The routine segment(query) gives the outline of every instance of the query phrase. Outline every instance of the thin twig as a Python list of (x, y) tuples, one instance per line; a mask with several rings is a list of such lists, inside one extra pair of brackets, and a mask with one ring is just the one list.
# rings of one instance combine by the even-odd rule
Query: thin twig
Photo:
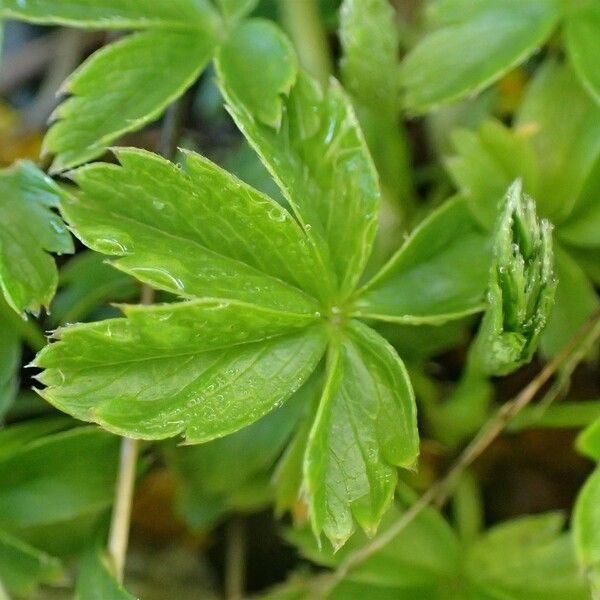
[(226, 551), (225, 580), (225, 598), (228, 600), (240, 600), (244, 597), (245, 577), (246, 545), (244, 522), (241, 517), (235, 517), (229, 522), (227, 530)]
[(389, 528), (366, 545), (348, 556), (331, 576), (324, 581), (319, 596), (324, 597), (355, 568), (382, 549), (393, 540), (426, 508), (432, 504), (439, 506), (444, 504), (454, 484), (460, 476), (503, 431), (507, 423), (533, 400), (537, 394), (559, 369), (572, 353), (576, 351), (580, 343), (592, 330), (596, 336), (600, 336), (600, 327), (595, 327), (600, 320), (600, 310), (596, 310), (564, 347), (514, 399), (506, 403), (490, 418), (477, 435), (459, 456), (445, 476), (431, 487)]

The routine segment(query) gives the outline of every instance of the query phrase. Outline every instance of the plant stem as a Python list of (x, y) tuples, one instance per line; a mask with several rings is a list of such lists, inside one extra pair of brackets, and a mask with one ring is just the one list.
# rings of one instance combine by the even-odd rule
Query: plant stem
[(242, 600), (244, 593), (245, 569), (246, 549), (244, 524), (241, 517), (235, 517), (229, 522), (227, 530), (226, 565), (225, 580), (225, 596), (227, 600)]
[(0, 579), (0, 600), (11, 600), (9, 595), (4, 585)]
[(596, 310), (562, 349), (514, 399), (504, 404), (487, 422), (459, 456), (446, 475), (432, 486), (389, 528), (366, 545), (349, 555), (329, 578), (322, 583), (320, 597), (324, 597), (355, 568), (382, 549), (399, 535), (424, 509), (433, 504), (439, 507), (443, 505), (455, 483), (460, 476), (503, 431), (509, 421), (529, 404), (543, 387), (573, 353), (578, 356), (577, 349), (582, 341), (589, 341), (592, 332), (596, 337), (600, 337), (600, 310)]
[(119, 582), (122, 582), (128, 543), (132, 500), (133, 496), (139, 441), (129, 438), (122, 438), (121, 445), (120, 462), (115, 494), (108, 545), (108, 550), (114, 564), (114, 573)]
[(323, 85), (325, 85), (333, 71), (333, 67), (326, 36), (320, 16), (318, 3), (314, 0), (279, 0), (279, 6), (283, 23), (291, 37), (297, 50), (301, 65)]

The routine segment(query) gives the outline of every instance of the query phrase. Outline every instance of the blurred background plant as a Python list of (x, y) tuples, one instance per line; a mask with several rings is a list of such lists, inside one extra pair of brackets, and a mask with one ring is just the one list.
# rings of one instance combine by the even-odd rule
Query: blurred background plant
[[(237, 433), (194, 447), (172, 441), (142, 444), (133, 502), (131, 537), (123, 589), (102, 550), (117, 478), (119, 437), (65, 416), (32, 393), (32, 370), (24, 368), (46, 343), (45, 333), (68, 323), (102, 320), (119, 314), (113, 303), (138, 302), (140, 282), (106, 264), (104, 256), (74, 243), (53, 209), (53, 183), (25, 161), (0, 174), (0, 336), (0, 598), (190, 598), (230, 598), (267, 594), (272, 598), (452, 598), (533, 600), (590, 598), (600, 587), (600, 480), (593, 464), (600, 459), (600, 372), (598, 363), (600, 260), (600, 6), (593, 0), (433, 0), (214, 0), (226, 24), (251, 15), (276, 21), (290, 37), (303, 67), (322, 83), (337, 77), (351, 96), (379, 175), (382, 191), (379, 234), (364, 278), (374, 274), (423, 220), (434, 223), (424, 247), (440, 240), (444, 250), (404, 283), (434, 282), (452, 256), (461, 255), (467, 263), (487, 259), (470, 240), (483, 239), (493, 259), (484, 317), (469, 313), (456, 320), (414, 326), (394, 319), (375, 325), (406, 361), (419, 407), (421, 446), (418, 471), (402, 473), (397, 498), (381, 525), (384, 534), (448, 471), (483, 425), (557, 356), (554, 381), (539, 386), (537, 400), (508, 422), (506, 435), (494, 437), (445, 492), (451, 497), (429, 504), (384, 547), (352, 562), (372, 542), (358, 532), (338, 554), (317, 545), (310, 531), (299, 469), (310, 424), (312, 394), (308, 383), (283, 407)], [(287, 201), (225, 110), (211, 63), (210, 35), (194, 41), (150, 21), (138, 23), (122, 5), (114, 18), (94, 21), (92, 9), (112, 4), (103, 0), (0, 0), (0, 17), (5, 18), (0, 81), (0, 163), (7, 167), (24, 158), (58, 178), (65, 169), (102, 157), (113, 143), (158, 151), (177, 160), (179, 147), (198, 151), (283, 204)], [(119, 53), (148, 63), (141, 76), (157, 81), (152, 95), (128, 98), (135, 81), (122, 75), (129, 66)], [(16, 248), (25, 239), (34, 258), (23, 259)], [(33, 197), (39, 204), (31, 214), (23, 208)], [(441, 211), (461, 211), (452, 223)], [(172, 301), (170, 293), (157, 292), (158, 301)], [(107, 68), (105, 81), (93, 72)], [(46, 250), (56, 254), (56, 270)]]

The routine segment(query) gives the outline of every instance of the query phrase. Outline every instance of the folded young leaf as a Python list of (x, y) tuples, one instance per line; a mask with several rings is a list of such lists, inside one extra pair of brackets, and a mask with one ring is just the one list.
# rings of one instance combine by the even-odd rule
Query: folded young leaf
[(64, 576), (60, 562), (55, 558), (27, 544), (4, 531), (0, 530), (0, 583), (12, 594), (19, 597), (30, 597), (40, 583), (58, 583)]
[(510, 600), (589, 600), (589, 594), (577, 567), (571, 539), (569, 533), (563, 533), (564, 518), (561, 514), (549, 513), (540, 515), (521, 517), (495, 526), (469, 547), (466, 557), (465, 572), (476, 593)]
[(567, 18), (565, 30), (567, 52), (576, 72), (582, 83), (596, 103), (600, 105), (600, 5), (596, 2), (591, 1), (572, 8)]
[(167, 31), (160, 29), (130, 35), (96, 52), (75, 71), (63, 85), (63, 90), (71, 95), (56, 110), (53, 116), (58, 119), (45, 137), (43, 152), (55, 156), (52, 169), (58, 171), (86, 162), (101, 155), (111, 143), (125, 132), (140, 128), (160, 115), (166, 106), (179, 96), (194, 82), (209, 60), (215, 47), (215, 38), (212, 32)]
[(155, 154), (133, 149), (119, 149), (116, 153), (122, 165), (95, 164), (80, 168), (70, 174), (82, 190), (63, 202), (62, 210), (77, 236), (88, 246), (102, 253), (124, 256), (113, 263), (119, 268), (143, 281), (186, 298), (212, 297), (258, 303), (294, 313), (313, 313), (319, 309), (316, 301), (298, 288), (303, 288), (317, 295), (320, 271), (302, 230), (284, 208), (201, 157), (191, 153), (187, 155), (187, 173)]
[(405, 90), (405, 107), (412, 112), (424, 112), (437, 106), (479, 91), (498, 79), (509, 70), (523, 61), (545, 42), (555, 27), (562, 12), (559, 0), (449, 0), (441, 0), (432, 4), (430, 19), (434, 24), (437, 20), (442, 26), (426, 35), (407, 56), (402, 67), (401, 80)]
[(418, 438), (414, 395), (405, 367), (391, 346), (374, 331), (360, 322), (354, 321), (347, 324), (346, 334), (330, 347), (325, 388), (309, 438), (304, 465), (304, 486), (308, 497), (313, 530), (318, 537), (323, 531), (336, 549), (343, 545), (353, 532), (355, 520), (368, 534), (373, 534), (392, 499), (397, 480), (396, 466), (413, 467), (418, 455)]
[(356, 316), (407, 324), (438, 324), (482, 310), (489, 269), (490, 254), (488, 237), (477, 227), (463, 199), (456, 199), (445, 203), (420, 224), (405, 243), (376, 276), (360, 291), (354, 304)]
[(46, 347), (36, 358), (35, 365), (46, 369), (38, 379), (48, 387), (41, 392), (44, 398), (62, 410), (80, 419), (99, 423), (109, 430), (137, 438), (162, 439), (184, 433), (188, 442), (197, 443), (223, 436), (253, 422), (286, 400), (310, 375), (324, 352), (326, 337), (322, 326), (307, 327), (314, 317), (282, 313), (249, 305), (199, 300), (186, 303), (126, 308), (127, 319), (115, 319), (63, 329), (57, 332), (58, 342)]
[(600, 593), (600, 467), (596, 469), (587, 480), (580, 492), (575, 505), (573, 520), (573, 532), (578, 559), (585, 572), (596, 595)]
[(54, 260), (48, 253), (53, 252), (60, 254), (73, 252), (73, 245), (71, 237), (61, 218), (50, 209), (58, 205), (61, 194), (60, 188), (31, 162), (18, 162), (12, 168), (0, 171), (0, 211), (2, 215), (0, 226), (0, 286), (9, 305), (20, 314), (26, 311), (38, 313), (42, 306), (48, 307), (57, 287), (58, 275)]
[(148, 3), (136, 0), (0, 0), (0, 18), (18, 19), (35, 23), (65, 25), (76, 27), (102, 30), (111, 29), (135, 29), (153, 27), (176, 29), (205, 29), (208, 22), (215, 22), (217, 16), (209, 0), (170, 0), (166, 2), (157, 1)]
[[(322, 270), (332, 270), (337, 275), (338, 285), (337, 301), (343, 301), (352, 290), (363, 270), (370, 253), (377, 225), (377, 214), (380, 195), (374, 168), (351, 106), (341, 87), (334, 80), (325, 92), (303, 72), (299, 73), (287, 96), (281, 96), (294, 80), (286, 79), (286, 86), (270, 86), (266, 89), (270, 116), (275, 107), (281, 106), (281, 119), (269, 119), (267, 124), (262, 110), (257, 112), (254, 88), (242, 87), (237, 80), (238, 69), (232, 67), (228, 55), (230, 48), (227, 42), (217, 54), (216, 64), (221, 88), (229, 110), (237, 124), (277, 182), (319, 256)], [(253, 27), (254, 35), (262, 35), (264, 44), (276, 46), (281, 34), (269, 24), (249, 22), (242, 27)], [(276, 56), (262, 55), (253, 58), (255, 72), (272, 71), (274, 61), (289, 61), (288, 55), (284, 53)], [(240, 44), (236, 41), (235, 50), (241, 52)], [(253, 54), (250, 45), (246, 54)]]
[[(575, 74), (568, 64), (549, 59), (539, 70), (527, 87), (516, 117), (516, 130), (529, 131), (539, 167), (539, 184), (536, 193), (540, 213), (559, 226), (577, 207), (582, 191), (600, 156), (600, 107), (594, 103), (582, 88)], [(567, 112), (563, 107), (570, 107)]]
[(538, 221), (534, 200), (523, 194), (521, 181), (517, 180), (507, 191), (505, 203), (496, 228), (488, 294), (489, 306), (482, 323), (471, 355), (482, 373), (489, 376), (506, 375), (531, 360), (536, 350), (552, 309), (557, 283), (554, 273), (554, 258), (552, 244), (551, 226), (546, 220)]

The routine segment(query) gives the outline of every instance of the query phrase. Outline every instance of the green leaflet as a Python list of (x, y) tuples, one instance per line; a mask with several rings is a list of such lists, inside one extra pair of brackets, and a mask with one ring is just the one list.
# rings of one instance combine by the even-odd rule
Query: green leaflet
[(296, 55), (288, 38), (275, 26), (267, 21), (251, 20), (241, 24), (234, 32), (218, 53), (220, 69), (227, 74), (230, 93), (244, 100), (245, 108), (261, 123), (277, 129), (281, 126), (283, 105), (282, 97), (288, 94), (296, 79), (298, 67)]
[(445, 160), (445, 164), (460, 193), (466, 198), (469, 208), (480, 224), (488, 230), (492, 229), (498, 218), (500, 204), (510, 184), (517, 178), (521, 178), (524, 190), (537, 198), (538, 176), (538, 168), (536, 158), (530, 141), (524, 133), (509, 129), (498, 121), (486, 121), (475, 131), (460, 129), (454, 131), (452, 141), (456, 153)]
[(157, 27), (173, 29), (205, 29), (207, 21), (214, 21), (216, 17), (215, 11), (208, 0), (174, 0), (146, 3), (139, 0), (25, 0), (0, 0), (0, 18), (19, 19), (42, 24), (56, 24), (95, 29), (134, 29), (150, 27)]
[(99, 542), (101, 538), (97, 542), (91, 544), (85, 552), (79, 566), (79, 571), (74, 600), (134, 600), (134, 597), (126, 591), (122, 585), (116, 580), (109, 565), (109, 559), (105, 555)]
[(320, 282), (314, 280), (318, 271), (303, 233), (285, 209), (198, 155), (186, 155), (188, 174), (155, 154), (133, 149), (121, 149), (116, 152), (122, 166), (95, 164), (80, 168), (70, 174), (84, 192), (75, 194), (63, 203), (62, 210), (82, 242), (100, 252), (124, 256), (115, 262), (115, 266), (154, 286), (188, 298), (207, 296), (253, 302), (292, 312), (315, 312), (317, 303), (295, 286), (302, 285), (311, 290)]
[(522, 184), (518, 179), (507, 191), (504, 207), (496, 230), (488, 296), (489, 307), (484, 317), (474, 348), (474, 360), (485, 375), (507, 375), (532, 359), (552, 308), (557, 282), (553, 272), (554, 260), (552, 247), (551, 226), (546, 220), (538, 221), (534, 200), (522, 194)]
[(573, 7), (567, 17), (565, 31), (567, 52), (576, 72), (582, 83), (596, 103), (600, 105), (600, 5), (592, 0), (588, 0), (580, 6)]
[[(159, 29), (130, 35), (96, 52), (73, 73), (63, 85), (63, 90), (71, 95), (57, 109), (53, 115), (58, 121), (50, 129), (44, 141), (44, 153), (55, 155), (52, 170), (60, 171), (100, 156), (112, 142), (127, 131), (140, 128), (160, 115), (166, 106), (178, 97), (195, 81), (210, 59), (215, 43), (214, 36), (209, 33), (170, 31)], [(110, 90), (109, 94), (98, 91)]]
[(324, 350), (325, 336), (321, 326), (307, 327), (311, 317), (283, 313), (246, 305), (209, 300), (149, 307), (132, 307), (125, 310), (129, 319), (115, 319), (58, 331), (59, 342), (51, 345), (38, 355), (35, 365), (46, 369), (38, 379), (48, 387), (41, 392), (49, 402), (83, 420), (92, 420), (115, 432), (148, 439), (161, 439), (185, 432), (187, 442), (201, 442), (225, 435), (253, 422), (281, 403), (303, 383), (319, 361)]
[(0, 210), (2, 217), (0, 228), (0, 286), (9, 305), (16, 311), (23, 314), (27, 311), (38, 314), (42, 306), (48, 306), (56, 290), (58, 275), (54, 260), (48, 253), (69, 253), (73, 251), (72, 239), (60, 217), (50, 209), (58, 205), (61, 192), (55, 183), (30, 162), (18, 162), (12, 168), (0, 171)]
[(560, 16), (560, 2), (552, 0), (439, 0), (431, 6), (430, 21), (439, 23), (441, 27), (427, 34), (406, 57), (402, 65), (401, 80), (405, 90), (404, 102), (408, 111), (420, 113), (481, 90), (498, 79), (511, 68), (523, 61), (545, 42), (555, 27)]
[(10, 593), (20, 597), (30, 597), (40, 583), (58, 583), (64, 576), (60, 562), (55, 558), (25, 543), (4, 531), (0, 530), (0, 582)]
[(394, 11), (387, 0), (344, 0), (340, 10), (340, 36), (343, 52), (340, 66), (345, 87), (353, 97), (359, 119), (382, 182), (383, 193), (392, 194), (403, 209), (412, 199), (413, 194), (409, 162), (409, 151), (405, 133), (399, 118), (400, 106), (399, 55), (399, 33)]
[(79, 253), (61, 268), (59, 274), (59, 289), (51, 305), (50, 321), (53, 326), (57, 326), (62, 323), (72, 323), (84, 320), (100, 310), (110, 301), (115, 302), (129, 300), (139, 295), (139, 285), (134, 279), (106, 264), (105, 259), (102, 255), (89, 251)]
[(354, 304), (357, 316), (408, 324), (438, 324), (482, 310), (489, 266), (489, 255), (488, 240), (470, 216), (464, 200), (457, 199), (446, 202), (417, 227), (405, 243), (376, 276), (361, 290)]
[(579, 562), (582, 565), (596, 595), (600, 592), (600, 468), (596, 468), (584, 485), (580, 492), (575, 505), (573, 520), (573, 533)]
[[(216, 63), (220, 86), (229, 110), (237, 124), (277, 182), (319, 256), (321, 269), (333, 270), (338, 280), (338, 302), (342, 302), (357, 282), (369, 256), (376, 230), (379, 193), (376, 174), (350, 104), (340, 86), (334, 81), (324, 93), (313, 80), (301, 71), (287, 98), (281, 98), (282, 110), (281, 124), (276, 128), (261, 122), (261, 114), (255, 114), (254, 107), (255, 98), (252, 91), (239, 85), (236, 79), (238, 70), (231, 68), (227, 58), (229, 47), (227, 43), (218, 53)], [(244, 26), (261, 29), (264, 40), (280, 36), (277, 30), (267, 23), (253, 22)], [(270, 68), (266, 55), (261, 62), (254, 58), (254, 68), (259, 72)], [(278, 87), (267, 91), (272, 103), (282, 89)], [(327, 280), (321, 286), (332, 285)]]
[[(600, 109), (583, 90), (569, 65), (550, 59), (539, 69), (527, 88), (516, 117), (516, 130), (529, 131), (539, 167), (539, 184), (535, 194), (539, 201), (539, 212), (559, 226), (577, 206), (582, 191), (600, 156)], [(568, 105), (569, 111), (563, 110)]]
[(509, 600), (589, 600), (589, 594), (577, 568), (570, 535), (562, 531), (564, 524), (564, 517), (556, 512), (532, 516), (520, 517), (496, 526), (488, 531), (468, 549), (465, 567), (466, 575), (477, 593)]
[(304, 463), (304, 482), (309, 503), (313, 530), (318, 537), (322, 530), (336, 549), (344, 544), (354, 530), (354, 518), (368, 533), (373, 533), (392, 499), (397, 479), (396, 466), (413, 467), (418, 454), (418, 439), (414, 396), (404, 365), (390, 345), (371, 329), (361, 323), (354, 321), (347, 325), (346, 335), (332, 346), (329, 354), (325, 388), (309, 438)]

